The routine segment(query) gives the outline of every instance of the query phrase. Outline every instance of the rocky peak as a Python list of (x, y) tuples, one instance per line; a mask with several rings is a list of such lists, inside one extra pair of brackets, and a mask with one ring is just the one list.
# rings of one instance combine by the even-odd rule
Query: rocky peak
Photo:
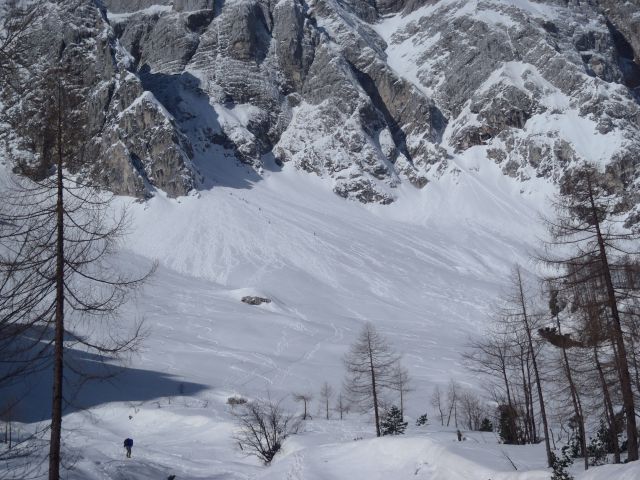
[(504, 173), (525, 180), (534, 176), (556, 179), (571, 166), (586, 159), (625, 172), (626, 184), (633, 185), (637, 176), (640, 108), (637, 101), (640, 15), (638, 1), (387, 0), (226, 0), (76, 0), (51, 4), (55, 12), (34, 37), (34, 62), (45, 62), (60, 45), (76, 45), (84, 53), (77, 58), (92, 94), (88, 103), (93, 133), (91, 157), (86, 159), (84, 170), (116, 192), (145, 196), (159, 188), (174, 196), (225, 182), (226, 163), (236, 164), (238, 173), (257, 181), (264, 169), (290, 163), (313, 174), (332, 179), (336, 194), (366, 202), (392, 202), (398, 185), (406, 181), (421, 189), (451, 168), (457, 155), (479, 155), (502, 166)]

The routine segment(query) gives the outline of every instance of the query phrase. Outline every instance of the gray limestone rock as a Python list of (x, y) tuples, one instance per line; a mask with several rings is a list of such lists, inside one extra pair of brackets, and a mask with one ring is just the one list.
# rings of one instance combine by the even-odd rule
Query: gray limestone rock
[[(179, 130), (164, 107), (148, 92), (144, 92), (140, 78), (127, 70), (133, 65), (130, 54), (124, 50), (98, 7), (92, 2), (73, 0), (48, 5), (42, 28), (34, 29), (28, 41), (32, 44), (30, 61), (39, 68), (29, 73), (34, 86), (29, 95), (37, 96), (46, 83), (48, 68), (63, 66), (65, 87), (81, 92), (81, 103), (77, 106), (84, 123), (82, 132), (84, 145), (69, 168), (89, 177), (115, 192), (142, 197), (148, 196), (158, 187), (171, 196), (185, 195), (196, 186), (199, 177), (190, 160), (192, 147), (187, 139)], [(28, 138), (29, 119), (19, 115), (11, 116), (16, 122), (14, 128)], [(42, 155), (43, 151), (35, 151), (35, 155)]]
[(242, 302), (247, 304), (256, 306), (265, 303), (271, 303), (271, 299), (266, 298), (257, 296), (244, 296), (241, 300)]
[(144, 197), (159, 188), (176, 197), (213, 180), (201, 177), (199, 170), (214, 171), (219, 162), (239, 163), (238, 171), (255, 179), (275, 160), (332, 180), (337, 195), (363, 202), (390, 203), (395, 197), (396, 187), (404, 181), (423, 189), (453, 167), (451, 159), (474, 148), (501, 166), (504, 173), (524, 181), (537, 176), (557, 181), (564, 170), (589, 157), (573, 132), (580, 130), (614, 143), (599, 160), (624, 179), (624, 188), (637, 188), (635, 154), (640, 150), (638, 90), (640, 83), (640, 1), (588, 0), (538, 0), (536, 8), (521, 8), (514, 2), (447, 0), (313, 0), (229, 0), (221, 3), (210, 0), (74, 0), (49, 4), (51, 11), (34, 39), (31, 61), (45, 63), (62, 51), (74, 60), (88, 93), (86, 107), (90, 147), (82, 168), (111, 190)]
[(110, 12), (117, 13), (127, 13), (134, 12), (146, 9), (155, 5), (168, 6), (173, 4), (175, 0), (99, 0)]
[(176, 11), (181, 12), (186, 12), (204, 10), (213, 10), (215, 5), (215, 0), (173, 0), (173, 7)]

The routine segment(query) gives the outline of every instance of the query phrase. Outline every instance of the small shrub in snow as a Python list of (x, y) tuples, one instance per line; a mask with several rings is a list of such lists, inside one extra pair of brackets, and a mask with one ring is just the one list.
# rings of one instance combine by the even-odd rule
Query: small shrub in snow
[(492, 432), (493, 430), (493, 425), (491, 421), (487, 418), (485, 417), (482, 421), (479, 428), (479, 431), (484, 432)]
[(552, 480), (574, 480), (574, 478), (567, 470), (573, 462), (573, 461), (568, 454), (569, 446), (564, 446), (560, 457), (556, 456), (554, 452), (551, 452), (553, 473), (551, 479)]
[(607, 453), (614, 453), (614, 446), (612, 440), (612, 435), (616, 435), (618, 433), (613, 433), (606, 423), (601, 419), (599, 428), (594, 438), (592, 438), (587, 446), (587, 453), (590, 458), (590, 464), (593, 466), (602, 465), (607, 463)]
[(605, 444), (600, 437), (600, 435), (596, 435), (596, 437), (591, 439), (587, 447), (588, 456), (590, 465), (594, 466), (598, 466), (607, 463), (607, 450)]
[(243, 451), (256, 456), (268, 465), (280, 450), (283, 442), (288, 436), (297, 433), (299, 426), (299, 419), (283, 410), (279, 402), (274, 403), (270, 401), (255, 401), (243, 404), (238, 413), (234, 413), (239, 428), (234, 437)]
[(516, 422), (518, 415), (517, 410), (511, 406), (504, 404), (498, 406), (499, 416), (499, 421), (498, 430), (501, 440), (506, 444), (520, 444), (519, 433)]
[(406, 428), (408, 423), (404, 421), (401, 412), (399, 408), (393, 405), (389, 410), (384, 413), (383, 418), (381, 424), (381, 431), (382, 435), (397, 435), (404, 434)]
[(416, 426), (426, 426), (428, 423), (428, 417), (426, 413), (418, 417), (418, 418), (416, 421)]
[[(614, 430), (613, 432), (606, 423), (601, 418), (599, 428), (595, 436), (602, 442), (607, 453), (614, 453), (615, 449), (613, 439), (615, 437), (619, 437), (619, 434), (624, 430), (624, 422), (621, 413), (615, 415)], [(620, 447), (620, 451), (626, 451), (626, 446), (624, 442)]]
[(581, 457), (581, 446), (580, 448), (581, 440), (577, 434), (572, 436), (569, 442), (568, 447), (568, 453), (571, 458), (577, 458)]
[(232, 396), (227, 399), (227, 404), (231, 406), (233, 408), (232, 409), (237, 406), (246, 404), (247, 403), (247, 399), (239, 396)]

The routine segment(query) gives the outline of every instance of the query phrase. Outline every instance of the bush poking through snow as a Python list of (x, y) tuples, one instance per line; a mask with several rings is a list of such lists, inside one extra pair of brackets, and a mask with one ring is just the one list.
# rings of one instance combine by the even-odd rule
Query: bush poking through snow
[(428, 418), (427, 413), (420, 415), (416, 421), (416, 426), (426, 426), (428, 423)]
[(243, 397), (237, 396), (232, 396), (227, 399), (227, 404), (230, 405), (232, 409), (237, 406), (243, 405), (247, 403), (247, 399)]
[(491, 421), (487, 418), (485, 417), (482, 421), (480, 426), (479, 431), (484, 432), (493, 432), (493, 425)]
[(591, 466), (596, 466), (603, 465), (607, 463), (607, 453), (605, 444), (599, 434), (596, 437), (591, 439), (587, 447), (588, 457), (589, 455), (589, 462)]
[(269, 464), (282, 447), (282, 443), (288, 436), (297, 433), (300, 423), (299, 419), (282, 409), (281, 402), (274, 402), (270, 400), (246, 402), (239, 411), (233, 414), (239, 427), (234, 437), (241, 449), (250, 455), (254, 455), (263, 461), (265, 465)]
[(382, 419), (381, 426), (382, 435), (397, 435), (404, 434), (408, 423), (403, 420), (402, 414), (399, 408), (393, 405), (389, 410), (385, 411)]
[(505, 444), (520, 444), (519, 431), (517, 426), (518, 412), (514, 407), (504, 404), (498, 406), (499, 419), (498, 430), (501, 441)]
[(573, 461), (568, 454), (569, 447), (565, 445), (562, 449), (561, 457), (556, 456), (554, 452), (551, 452), (553, 473), (551, 479), (552, 480), (574, 480), (574, 478), (567, 470)]

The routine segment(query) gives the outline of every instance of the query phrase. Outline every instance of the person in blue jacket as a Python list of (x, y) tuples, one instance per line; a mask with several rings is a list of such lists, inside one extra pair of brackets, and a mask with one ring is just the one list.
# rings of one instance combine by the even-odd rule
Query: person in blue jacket
[(124, 441), (124, 447), (126, 450), (126, 454), (127, 458), (131, 458), (131, 452), (133, 444), (133, 440), (130, 438), (126, 438)]

